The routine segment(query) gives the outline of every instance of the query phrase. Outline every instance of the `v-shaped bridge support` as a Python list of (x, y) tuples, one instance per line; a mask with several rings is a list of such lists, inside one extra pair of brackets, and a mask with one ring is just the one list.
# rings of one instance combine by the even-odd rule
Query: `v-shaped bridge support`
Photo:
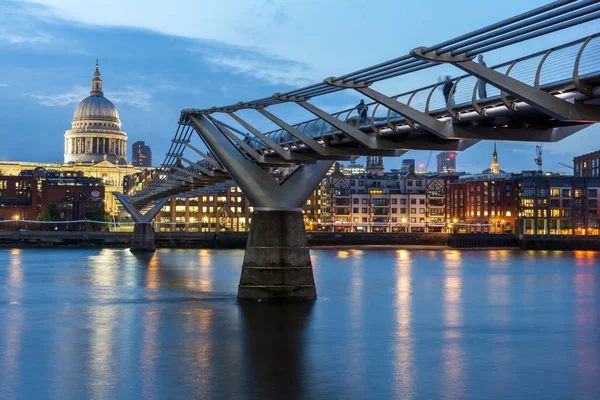
[(189, 115), (189, 120), (216, 158), (224, 167), (248, 198), (254, 209), (238, 290), (238, 298), (257, 301), (308, 300), (316, 300), (316, 290), (301, 207), (333, 164), (334, 160), (321, 160), (298, 166), (281, 184), (256, 163), (252, 161), (242, 147), (217, 125), (202, 115)]
[(113, 193), (135, 222), (130, 249), (132, 252), (139, 251), (155, 251), (155, 237), (151, 222), (161, 210), (163, 206), (168, 200), (168, 198), (164, 198), (156, 202), (154, 206), (144, 214), (143, 214), (128, 201), (127, 197), (120, 193)]

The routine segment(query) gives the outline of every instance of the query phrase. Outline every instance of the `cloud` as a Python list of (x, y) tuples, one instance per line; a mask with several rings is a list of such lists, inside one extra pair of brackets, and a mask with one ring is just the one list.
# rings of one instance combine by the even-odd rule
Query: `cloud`
[[(51, 107), (59, 107), (78, 103), (89, 95), (89, 88), (81, 86), (76, 86), (67, 92), (50, 95), (30, 94), (29, 96), (35, 99), (38, 104)], [(143, 90), (138, 89), (131, 87), (125, 87), (125, 90), (115, 91), (108, 93), (106, 97), (115, 103), (120, 104), (126, 104), (144, 110), (150, 110), (152, 105), (152, 94)]]
[(134, 107), (145, 110), (151, 110), (152, 101), (152, 96), (149, 92), (134, 88), (130, 87), (126, 87), (127, 90), (110, 92), (110, 98), (116, 103), (120, 103), (127, 104)]
[(267, 82), (273, 85), (304, 86), (316, 81), (315, 72), (303, 64), (262, 58), (254, 57), (218, 55), (205, 56), (206, 61), (216, 66), (228, 69), (235, 74), (240, 74), (250, 76)]
[(77, 86), (67, 92), (50, 95), (30, 94), (29, 96), (35, 99), (38, 104), (46, 106), (56, 107), (64, 106), (75, 103), (79, 103), (83, 99), (89, 95), (89, 89), (85, 87), (81, 86)]
[(0, 87), (9, 87), (12, 85), (4, 83), (0, 83)]
[(28, 36), (20, 34), (4, 33), (0, 33), (0, 41), (6, 44), (13, 45), (43, 45), (48, 44), (53, 42), (54, 40), (52, 36), (47, 34), (32, 35)]

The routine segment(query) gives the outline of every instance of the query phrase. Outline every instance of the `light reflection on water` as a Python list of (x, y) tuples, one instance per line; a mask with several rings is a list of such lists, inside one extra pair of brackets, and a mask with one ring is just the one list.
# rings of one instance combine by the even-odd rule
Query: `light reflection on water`
[(463, 338), (462, 330), (463, 326), (462, 315), (462, 252), (455, 250), (444, 251), (444, 294), (443, 298), (444, 304), (444, 321), (443, 358), (444, 370), (442, 386), (442, 391), (444, 398), (451, 399), (460, 399), (464, 398), (464, 370), (465, 368), (463, 347), (461, 342)]
[(414, 382), (414, 377), (415, 373), (412, 330), (411, 331), (412, 315), (411, 303), (412, 297), (411, 269), (412, 265), (410, 250), (396, 250), (396, 273), (395, 277), (396, 281), (396, 331), (395, 339), (396, 343), (394, 347), (395, 349), (394, 372), (396, 383), (394, 393), (397, 398), (408, 399), (413, 399), (415, 395)]
[(135, 256), (125, 250), (106, 249), (100, 250), (0, 250), (0, 399), (25, 398), (155, 399), (170, 398), (281, 398), (296, 399), (351, 398), (453, 399), (474, 398), (600, 398), (599, 256), (598, 252), (430, 251), (356, 249), (311, 251), (320, 298), (315, 304), (301, 305), (238, 304), (235, 297), (244, 252), (236, 250), (163, 250), (147, 256)]

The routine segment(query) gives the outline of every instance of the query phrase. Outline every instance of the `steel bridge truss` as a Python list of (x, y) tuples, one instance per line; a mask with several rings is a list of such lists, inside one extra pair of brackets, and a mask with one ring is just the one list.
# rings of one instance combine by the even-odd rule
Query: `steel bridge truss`
[[(492, 67), (472, 61), (476, 55), (593, 20), (600, 17), (600, 1), (556, 1), (550, 4), (428, 48), (416, 48), (407, 55), (339, 77), (331, 77), (318, 84), (262, 99), (207, 109), (187, 109), (182, 111), (178, 128), (164, 163), (153, 181), (129, 200), (139, 207), (162, 197), (176, 195), (187, 196), (228, 181), (230, 174), (254, 203), (272, 207), (281, 207), (265, 199), (275, 194), (283, 199), (296, 176), (304, 176), (306, 171), (320, 171), (335, 160), (352, 160), (360, 156), (399, 156), (410, 150), (463, 151), (481, 140), (498, 140), (552, 142), (558, 141), (598, 121), (600, 116), (597, 100), (600, 94), (600, 37), (596, 34)], [(451, 80), (450, 94), (444, 98), (441, 93), (442, 82), (395, 96), (389, 96), (372, 88), (373, 83), (425, 69), (440, 64), (451, 64), (468, 73)], [(371, 100), (368, 121), (362, 124), (354, 108), (330, 114), (310, 102), (312, 98), (345, 90), (357, 91)], [(313, 119), (292, 125), (278, 117), (268, 108), (281, 103), (294, 103), (314, 115)], [(238, 110), (253, 110), (280, 128), (274, 131), (262, 132), (239, 115)], [(295, 171), (285, 183), (277, 182), (270, 174), (271, 169), (288, 165)], [(478, 99), (478, 88), (487, 84), (491, 95)], [(242, 128), (236, 128), (219, 119), (219, 113), (228, 116)], [(195, 131), (204, 146), (190, 143)], [(184, 156), (185, 148), (191, 155)]]

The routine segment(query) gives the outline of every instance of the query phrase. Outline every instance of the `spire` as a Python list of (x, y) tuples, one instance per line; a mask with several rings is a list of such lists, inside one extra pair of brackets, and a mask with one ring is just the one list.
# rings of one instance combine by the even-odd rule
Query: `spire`
[(102, 81), (99, 69), (99, 68), (98, 58), (96, 61), (96, 67), (93, 78), (92, 83), (92, 90), (90, 93), (91, 96), (103, 96), (102, 85)]
[(490, 172), (493, 174), (498, 174), (500, 173), (500, 169), (498, 161), (498, 157), (496, 147), (496, 143), (494, 140), (494, 150), (492, 158), (492, 163), (490, 168)]

